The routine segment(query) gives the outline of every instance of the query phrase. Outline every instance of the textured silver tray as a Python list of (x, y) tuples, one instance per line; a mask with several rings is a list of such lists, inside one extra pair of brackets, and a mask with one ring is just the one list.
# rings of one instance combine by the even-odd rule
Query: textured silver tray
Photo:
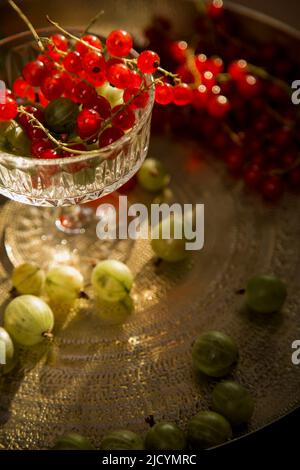
[[(288, 195), (276, 208), (263, 205), (259, 198), (245, 192), (241, 184), (227, 177), (221, 166), (204, 158), (193, 164), (195, 153), (205, 154), (205, 149), (190, 142), (178, 142), (165, 138), (153, 138), (149, 154), (163, 159), (172, 177), (172, 186), (177, 202), (203, 202), (205, 206), (205, 247), (188, 261), (171, 267), (163, 263), (157, 268), (147, 241), (125, 242), (113, 246), (109, 255), (126, 261), (137, 277), (133, 293), (134, 308), (132, 312), (118, 308), (119, 325), (110, 325), (110, 307), (91, 300), (81, 300), (72, 312), (56, 311), (56, 337), (53, 347), (48, 351), (38, 348), (21, 352), (22, 368), (1, 381), (0, 406), (0, 442), (5, 448), (20, 449), (44, 448), (52, 445), (60, 434), (71, 430), (89, 436), (96, 447), (105, 431), (125, 427), (143, 433), (148, 429), (144, 418), (151, 413), (158, 419), (174, 420), (184, 427), (187, 421), (196, 411), (208, 408), (213, 382), (196, 377), (191, 364), (191, 345), (197, 335), (208, 330), (217, 329), (228, 333), (236, 339), (240, 350), (240, 361), (232, 376), (250, 389), (256, 400), (255, 414), (246, 432), (255, 430), (271, 422), (300, 405), (300, 370), (291, 363), (291, 343), (300, 337), (299, 258), (300, 244), (299, 199)], [(242, 287), (250, 276), (257, 273), (274, 273), (288, 283), (288, 300), (281, 314), (269, 317), (251, 316), (244, 310), (241, 298), (234, 292)], [(107, 13), (103, 20), (102, 34), (114, 24), (134, 29), (145, 26), (152, 12), (158, 10), (159, 2), (102, 2)], [(161, 8), (163, 13), (176, 13), (177, 28), (186, 34), (192, 18), (192, 6), (187, 7), (180, 1), (163, 1)], [(47, 11), (66, 25), (78, 23), (80, 1), (72, 2), (72, 8), (63, 11), (54, 0)], [(0, 265), (2, 312), (9, 298), (10, 282), (10, 266), (3, 251)], [(265, 25), (253, 16), (244, 23), (258, 34), (275, 35), (272, 24)], [(12, 208), (11, 204), (3, 204), (0, 214), (0, 234), (5, 232)], [(80, 22), (87, 20), (97, 8), (97, 2), (89, 2), (80, 13)], [(33, 14), (41, 24), (41, 12), (46, 13), (44, 2), (23, 2), (33, 6)], [(19, 225), (27, 224), (20, 207)], [(32, 226), (38, 216), (37, 209), (32, 208)], [(88, 281), (89, 262), (93, 254), (88, 252), (86, 263)], [(11, 28), (18, 28), (18, 23), (5, 22)], [(28, 238), (28, 259), (33, 249)], [(46, 218), (50, 209), (42, 209)], [(138, 193), (134, 196), (143, 199), (144, 194)]]

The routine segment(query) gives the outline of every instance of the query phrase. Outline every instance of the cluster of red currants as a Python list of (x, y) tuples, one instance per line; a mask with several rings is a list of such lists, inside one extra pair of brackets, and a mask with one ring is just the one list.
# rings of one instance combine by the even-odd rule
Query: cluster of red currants
[(182, 81), (189, 85), (190, 89), (186, 96), (190, 106), (181, 111), (172, 112), (172, 108), (154, 110), (153, 127), (161, 132), (165, 124), (178, 135), (178, 131), (206, 142), (217, 156), (223, 159), (229, 171), (234, 177), (243, 178), (246, 186), (261, 193), (266, 200), (277, 201), (286, 189), (300, 189), (299, 129), (300, 121), (297, 109), (291, 102), (290, 82), (295, 79), (297, 67), (283, 46), (272, 43), (259, 44), (244, 33), (235, 17), (225, 9), (222, 0), (215, 0), (206, 5), (206, 10), (196, 18), (192, 44), (188, 45), (184, 40), (175, 40), (170, 22), (164, 18), (157, 18), (146, 30), (150, 48), (155, 48), (170, 70), (178, 74)]
[[(106, 147), (119, 139), (134, 126), (138, 116), (136, 112), (145, 108), (148, 104), (150, 87), (156, 85), (156, 100), (162, 104), (175, 103), (183, 105), (189, 102), (191, 91), (188, 85), (178, 82), (173, 88), (164, 78), (170, 74), (160, 67), (160, 57), (153, 51), (145, 50), (136, 58), (129, 58), (133, 45), (132, 35), (123, 30), (115, 30), (108, 35), (105, 45), (94, 34), (86, 34), (73, 43), (60, 33), (43, 40), (48, 43), (36, 60), (27, 63), (23, 69), (22, 76), (15, 80), (12, 90), (7, 92), (6, 103), (0, 106), (0, 121), (17, 120), (32, 141), (31, 150), (32, 155), (39, 158), (54, 158), (60, 156), (72, 156), (72, 149), (84, 152), (89, 149), (89, 145), (97, 143), (100, 148)], [(68, 135), (56, 125), (51, 128), (51, 119), (47, 118), (52, 111), (58, 119), (64, 121), (68, 114), (76, 117), (72, 131)], [(55, 134), (63, 143), (64, 151), (55, 145), (45, 130)], [(160, 69), (160, 77), (147, 85), (146, 75), (155, 73)], [(81, 138), (79, 143), (74, 144), (74, 138)], [(18, 102), (23, 104), (22, 110), (18, 109)], [(115, 99), (114, 90), (120, 91)], [(110, 97), (107, 92), (107, 85), (110, 89)], [(74, 103), (77, 107), (74, 112)]]

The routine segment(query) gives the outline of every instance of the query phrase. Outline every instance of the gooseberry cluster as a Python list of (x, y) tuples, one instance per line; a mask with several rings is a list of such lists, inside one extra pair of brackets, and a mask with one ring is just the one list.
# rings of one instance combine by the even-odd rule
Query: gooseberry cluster
[[(291, 84), (297, 75), (297, 65), (283, 45), (274, 43), (257, 43), (246, 35), (233, 14), (224, 7), (222, 0), (215, 0), (208, 3), (195, 19), (195, 30), (190, 44), (183, 40), (175, 40), (171, 23), (165, 18), (156, 18), (145, 32), (151, 48), (155, 48), (168, 68), (178, 75), (187, 86), (183, 101), (188, 106), (185, 110), (159, 107), (154, 110), (153, 129), (160, 132), (171, 129), (175, 135), (185, 135), (195, 138), (208, 146), (217, 157), (222, 158), (231, 175), (243, 179), (246, 187), (259, 192), (269, 201), (277, 201), (286, 189), (300, 189), (300, 159), (298, 154), (300, 121), (297, 108), (291, 101)], [(166, 86), (156, 92), (160, 103), (168, 102), (169, 93)]]
[[(156, 87), (156, 101), (165, 104), (173, 102), (181, 106), (189, 102), (189, 96), (192, 92), (188, 85), (182, 83), (178, 77), (160, 67), (160, 56), (151, 50), (145, 50), (136, 58), (132, 56), (133, 40), (130, 34), (123, 30), (113, 30), (103, 43), (96, 35), (87, 33), (79, 37), (74, 36), (49, 19), (51, 23), (64, 33), (55, 34), (48, 38), (37, 38), (41, 50), (36, 59), (29, 62), (23, 68), (22, 75), (15, 80), (11, 90), (7, 90), (6, 102), (0, 106), (0, 122), (9, 123), (14, 119), (30, 141), (30, 152), (32, 156), (44, 159), (72, 156), (108, 146), (119, 139), (132, 129), (136, 123), (140, 113), (147, 106), (150, 97), (149, 92), (152, 87)], [(1, 128), (6, 137), (7, 125)], [(149, 74), (156, 74), (153, 80)], [(166, 81), (172, 80), (172, 85)]]

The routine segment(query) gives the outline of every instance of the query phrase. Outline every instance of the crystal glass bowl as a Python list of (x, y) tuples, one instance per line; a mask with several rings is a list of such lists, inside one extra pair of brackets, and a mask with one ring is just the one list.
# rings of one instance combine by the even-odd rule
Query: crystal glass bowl
[[(137, 120), (135, 126), (119, 140), (96, 153), (48, 160), (17, 156), (0, 151), (0, 193), (13, 200), (31, 205), (52, 207), (79, 204), (93, 200), (110, 193), (122, 185), (136, 173), (146, 156), (148, 150), (150, 131), (151, 113), (154, 101), (154, 91), (151, 87), (149, 91), (150, 98), (146, 108), (138, 112)], [(20, 75), (24, 64), (38, 54), (30, 32), (18, 34), (0, 41), (0, 53), (4, 55), (4, 74), (1, 78), (10, 86), (15, 78)], [(54, 30), (42, 30), (41, 35), (50, 36)], [(152, 80), (152, 76), (147, 76), (148, 84)], [(136, 52), (132, 50), (132, 55), (137, 56)]]

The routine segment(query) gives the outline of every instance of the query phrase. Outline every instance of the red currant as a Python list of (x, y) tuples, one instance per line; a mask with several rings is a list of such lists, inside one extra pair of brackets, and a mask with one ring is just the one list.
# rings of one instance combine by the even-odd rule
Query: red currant
[(184, 106), (190, 103), (191, 103), (193, 96), (193, 92), (191, 88), (186, 84), (185, 83), (181, 83), (181, 84), (175, 86), (173, 90), (173, 102), (178, 106)]
[(9, 97), (6, 97), (5, 102), (4, 104), (0, 104), (0, 121), (8, 121), (15, 118), (16, 117), (18, 113), (17, 104), (15, 100)]
[(42, 105), (40, 106), (46, 107), (49, 103), (49, 99), (48, 101), (44, 95), (41, 90), (38, 90), (37, 95), (38, 93), (38, 102)]
[(49, 74), (57, 72), (57, 68), (52, 58), (51, 57), (40, 54), (39, 56), (38, 54), (37, 60), (43, 62), (46, 68), (47, 74)]
[(99, 132), (101, 125), (102, 120), (99, 114), (96, 110), (90, 109), (84, 109), (80, 111), (77, 117), (77, 133), (81, 139), (89, 139), (95, 136)]
[(130, 83), (131, 87), (138, 88), (140, 88), (143, 82), (143, 78), (142, 78), (141, 74), (134, 70), (131, 71)]
[(129, 68), (126, 65), (122, 64), (116, 64), (110, 66), (107, 72), (107, 77), (109, 82), (117, 88), (121, 89), (125, 89), (126, 88), (130, 85), (131, 75)]
[(51, 101), (58, 98), (63, 94), (64, 90), (64, 83), (60, 75), (55, 75), (46, 78), (41, 86), (41, 90), (47, 100)]
[(260, 84), (258, 80), (252, 75), (247, 74), (238, 81), (238, 88), (241, 94), (246, 98), (252, 98), (256, 96), (257, 96), (260, 91)]
[(45, 78), (47, 73), (47, 71), (46, 67), (43, 62), (39, 60), (35, 60), (35, 61), (28, 62), (23, 69), (23, 76), (26, 82), (31, 85), (34, 86), (40, 86)]
[(31, 87), (21, 76), (14, 81), (13, 86), (13, 91), (15, 95), (21, 98), (25, 99), (25, 98), (33, 102), (35, 101), (35, 93), (33, 87)]
[(26, 132), (29, 137), (31, 140), (35, 140), (46, 139), (47, 137), (43, 130), (37, 127), (32, 126), (28, 126), (30, 127), (26, 128)]
[(155, 101), (159, 104), (163, 105), (167, 105), (171, 103), (173, 100), (173, 87), (168, 83), (163, 83), (165, 84), (160, 84), (156, 85), (155, 92)]
[(68, 53), (65, 57), (63, 61), (63, 65), (66, 70), (71, 73), (78, 73), (81, 69), (82, 71), (82, 58), (79, 52), (75, 51), (73, 51)]
[(208, 91), (205, 85), (200, 85), (200, 86), (193, 90), (192, 105), (197, 109), (201, 109), (205, 108), (208, 102)]
[(219, 57), (215, 56), (217, 57), (212, 57), (206, 61), (206, 70), (207, 70), (213, 73), (213, 75), (217, 75), (223, 72), (224, 66), (223, 60)]
[(113, 30), (108, 36), (106, 40), (106, 44), (108, 52), (113, 56), (120, 57), (124, 57), (128, 56), (133, 46), (133, 41), (131, 35), (127, 32), (123, 30)]
[(83, 81), (79, 81), (75, 86), (74, 93), (75, 93), (75, 97), (78, 101), (80, 103), (87, 105), (92, 102), (96, 99), (97, 93), (94, 87), (90, 86), (90, 85)]
[(59, 153), (55, 150), (50, 148), (43, 150), (41, 154), (41, 158), (45, 159), (49, 159), (58, 158), (60, 157)]
[(213, 19), (217, 19), (221, 17), (223, 14), (224, 10), (223, 1), (221, 0), (213, 0), (207, 7), (207, 12), (209, 16)]
[(213, 96), (209, 99), (208, 106), (208, 110), (210, 115), (216, 118), (223, 118), (228, 112), (230, 108), (230, 105), (227, 98), (225, 96), (221, 95), (216, 95), (218, 96)]
[(69, 42), (67, 38), (63, 35), (59, 33), (51, 36), (50, 38), (55, 45), (58, 50), (64, 52), (66, 52), (67, 51), (69, 46)]
[(84, 69), (86, 72), (96, 74), (101, 72), (105, 72), (106, 68), (106, 64), (105, 59), (102, 53), (100, 52), (98, 53), (94, 51), (88, 51), (84, 56), (82, 60), (82, 64)]
[(125, 103), (131, 102), (129, 104), (129, 106), (133, 109), (143, 109), (147, 106), (149, 99), (149, 93), (145, 91), (142, 91), (138, 88), (129, 87), (124, 91), (123, 98)]
[(244, 162), (245, 155), (244, 154), (243, 150), (239, 148), (237, 148), (232, 150), (226, 155), (225, 159), (227, 167), (230, 172), (234, 174), (239, 174), (242, 169)]
[[(81, 40), (90, 45), (100, 50), (102, 50), (102, 44), (100, 40), (97, 36), (90, 34), (82, 36)], [(75, 48), (80, 54), (82, 56), (91, 50), (88, 46), (79, 41), (78, 41)]]
[(184, 83), (191, 84), (195, 82), (195, 77), (191, 71), (188, 68), (186, 64), (182, 64), (176, 69), (176, 73)]
[(121, 129), (114, 127), (109, 127), (104, 130), (100, 135), (99, 140), (99, 148), (103, 148), (110, 145), (121, 138), (124, 134), (124, 133)]
[(137, 65), (141, 72), (146, 74), (148, 73), (152, 73), (156, 72), (160, 64), (160, 59), (157, 53), (154, 52), (149, 50), (144, 50), (139, 56), (137, 61)]
[[(68, 147), (71, 149), (83, 151), (87, 150), (87, 149), (86, 145), (82, 143), (77, 143), (79, 144), (73, 144)], [(63, 157), (72, 157), (77, 156), (80, 154), (70, 152), (66, 150), (62, 150), (61, 155)], [(85, 163), (83, 162), (78, 162), (81, 163)]]
[(84, 105), (84, 108), (92, 109), (98, 112), (98, 113), (103, 120), (108, 119), (111, 115), (111, 106), (109, 102), (105, 97), (98, 95), (97, 95), (95, 99), (90, 102), (89, 101), (89, 105)]
[(248, 65), (246, 61), (241, 59), (241, 60), (236, 61), (232, 62), (231, 63), (228, 68), (228, 72), (232, 79), (237, 81), (241, 79), (243, 79), (247, 72)]
[(31, 154), (36, 157), (42, 157), (42, 155), (45, 150), (53, 148), (53, 146), (50, 140), (46, 139), (36, 139), (38, 140), (34, 140), (31, 145)]
[(122, 110), (123, 106), (124, 105), (120, 105), (115, 107), (112, 109), (112, 115), (114, 116), (112, 120), (112, 125), (124, 131), (128, 130), (132, 128), (135, 122), (135, 114), (133, 110), (129, 108), (128, 107)]
[(292, 187), (293, 188), (300, 188), (300, 167), (296, 167), (298, 168), (294, 168), (288, 172), (288, 181)]
[(283, 193), (284, 188), (282, 180), (279, 176), (271, 175), (272, 176), (267, 176), (264, 180), (262, 184), (261, 189), (262, 194), (265, 199), (271, 201), (275, 201), (279, 199)]
[(201, 75), (201, 80), (202, 84), (206, 86), (207, 88), (211, 90), (214, 85), (216, 85), (216, 80), (212, 72), (208, 70), (205, 70)]
[(172, 59), (179, 63), (183, 63), (186, 61), (188, 44), (184, 41), (172, 41), (170, 44), (169, 49)]
[(207, 60), (208, 60), (206, 55), (204, 54), (200, 54), (195, 57), (195, 63), (196, 67), (200, 73), (205, 72), (203, 71), (207, 70)]

